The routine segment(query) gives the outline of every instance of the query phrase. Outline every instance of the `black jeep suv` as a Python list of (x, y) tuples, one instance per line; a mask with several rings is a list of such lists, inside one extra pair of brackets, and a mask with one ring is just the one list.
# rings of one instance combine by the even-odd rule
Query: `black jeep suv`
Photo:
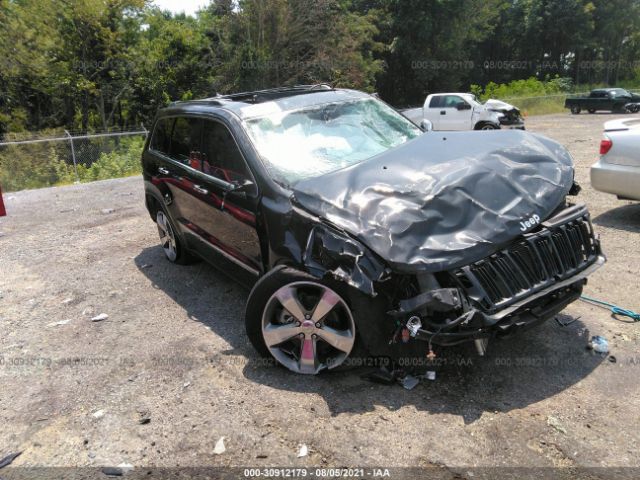
[(171, 104), (159, 112), (142, 155), (147, 206), (157, 226), (167, 259), (178, 264), (198, 256), (253, 286), (246, 308), (246, 331), (256, 350), (296, 372), (314, 374), (340, 365), (359, 348), (373, 355), (397, 356), (473, 340), (481, 354), (489, 338), (542, 322), (578, 298), (588, 274), (605, 262), (584, 206), (567, 203), (567, 195), (577, 194), (571, 157), (563, 147), (544, 137), (520, 131), (425, 133), (379, 99), (361, 92), (316, 85), (266, 90)]

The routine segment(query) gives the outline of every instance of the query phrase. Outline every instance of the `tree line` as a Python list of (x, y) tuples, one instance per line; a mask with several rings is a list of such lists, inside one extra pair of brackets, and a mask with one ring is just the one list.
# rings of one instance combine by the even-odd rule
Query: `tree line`
[(560, 79), (577, 84), (609, 84), (640, 81), (640, 0), (213, 0), (194, 17), (164, 12), (145, 0), (0, 0), (0, 133), (63, 127), (75, 131), (137, 128), (142, 123), (149, 124), (158, 108), (172, 101), (285, 85), (327, 82), (337, 86), (377, 91), (383, 99), (396, 106), (419, 104), (430, 91), (468, 91), (473, 84), (503, 83), (519, 79)]

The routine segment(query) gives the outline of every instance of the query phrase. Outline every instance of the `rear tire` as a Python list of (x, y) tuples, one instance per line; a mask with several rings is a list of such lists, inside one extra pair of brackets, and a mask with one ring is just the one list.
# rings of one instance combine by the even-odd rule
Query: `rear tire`
[(195, 257), (188, 252), (178, 234), (176, 229), (168, 215), (162, 208), (158, 208), (156, 215), (156, 222), (160, 239), (160, 244), (164, 251), (165, 256), (169, 262), (182, 265), (186, 265), (195, 262)]
[(581, 108), (578, 106), (571, 106), (571, 108), (570, 109), (572, 114), (576, 115), (581, 113)]
[(597, 109), (588, 109), (588, 113), (591, 114), (595, 114), (596, 110)]

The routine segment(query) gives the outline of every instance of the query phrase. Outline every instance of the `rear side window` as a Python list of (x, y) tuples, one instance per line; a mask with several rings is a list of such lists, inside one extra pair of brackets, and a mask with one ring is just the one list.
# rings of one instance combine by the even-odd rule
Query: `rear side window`
[(150, 148), (161, 153), (168, 154), (169, 150), (171, 135), (174, 119), (172, 118), (163, 118), (156, 122), (152, 137)]
[(444, 96), (433, 96), (430, 101), (429, 108), (442, 108)]
[(169, 156), (174, 159), (186, 164), (190, 164), (191, 159), (199, 160), (201, 147), (201, 128), (202, 120), (194, 117), (178, 117), (175, 121), (171, 137)]

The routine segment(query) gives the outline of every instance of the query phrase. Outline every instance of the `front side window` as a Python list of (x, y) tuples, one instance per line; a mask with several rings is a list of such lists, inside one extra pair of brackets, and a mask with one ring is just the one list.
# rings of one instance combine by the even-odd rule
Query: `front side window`
[(461, 97), (453, 95), (446, 95), (443, 107), (446, 108), (456, 108), (456, 106), (460, 103), (465, 103), (463, 99)]
[(220, 122), (209, 120), (204, 120), (204, 128), (202, 150), (202, 168), (203, 172), (226, 182), (242, 184), (246, 181), (252, 181), (252, 177), (244, 159), (233, 137), (227, 127)]
[(246, 129), (271, 176), (282, 184), (290, 186), (303, 179), (315, 177), (359, 163), (404, 143), (422, 134), (421, 130), (407, 119), (382, 102), (372, 98), (315, 105), (297, 110), (283, 111), (245, 120)]

